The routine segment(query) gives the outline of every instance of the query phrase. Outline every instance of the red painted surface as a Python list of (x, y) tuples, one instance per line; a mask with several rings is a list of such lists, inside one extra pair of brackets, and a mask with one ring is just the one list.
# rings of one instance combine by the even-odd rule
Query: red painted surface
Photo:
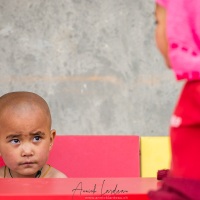
[(139, 145), (139, 136), (57, 136), (49, 159), (48, 163), (65, 173), (68, 177), (73, 178), (90, 178), (113, 177), (139, 177), (140, 175)]
[(0, 179), (0, 199), (7, 200), (24, 200), (28, 198), (28, 200), (53, 200), (51, 199), (60, 200), (78, 200), (107, 199), (121, 199), (126, 200), (130, 199), (139, 200), (148, 200), (147, 193), (148, 191), (157, 189), (157, 180), (154, 178), (96, 178), (98, 179), (90, 178), (88, 179), (84, 178), (80, 179), (74, 178), (68, 178), (66, 179)]

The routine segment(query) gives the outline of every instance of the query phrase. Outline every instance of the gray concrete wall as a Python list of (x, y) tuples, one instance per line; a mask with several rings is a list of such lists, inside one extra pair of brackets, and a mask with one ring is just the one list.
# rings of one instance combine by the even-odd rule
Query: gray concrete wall
[(167, 135), (169, 120), (171, 114), (182, 83), (176, 83), (173, 73), (165, 67), (163, 60), (155, 47), (154, 34), (154, 0), (0, 0), (0, 95), (11, 91), (24, 90), (35, 92), (44, 97), (50, 105), (53, 118), (53, 126), (59, 134), (120, 134), (159, 135)]

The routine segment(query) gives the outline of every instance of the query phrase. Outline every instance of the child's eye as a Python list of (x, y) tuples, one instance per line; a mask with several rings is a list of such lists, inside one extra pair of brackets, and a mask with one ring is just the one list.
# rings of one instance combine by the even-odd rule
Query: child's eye
[(10, 142), (13, 144), (19, 144), (20, 143), (19, 139), (12, 139)]
[(35, 136), (33, 140), (35, 142), (37, 142), (41, 140), (41, 136)]

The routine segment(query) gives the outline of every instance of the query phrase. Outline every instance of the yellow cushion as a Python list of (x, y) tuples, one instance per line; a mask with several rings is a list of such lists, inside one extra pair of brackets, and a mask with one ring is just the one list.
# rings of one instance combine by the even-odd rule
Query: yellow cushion
[(150, 137), (142, 137), (140, 138), (141, 146), (141, 176), (144, 177), (156, 177), (157, 175), (157, 171), (163, 169), (169, 169), (170, 165), (171, 156), (170, 147), (169, 137), (167, 136), (161, 136), (157, 137), (154, 136)]

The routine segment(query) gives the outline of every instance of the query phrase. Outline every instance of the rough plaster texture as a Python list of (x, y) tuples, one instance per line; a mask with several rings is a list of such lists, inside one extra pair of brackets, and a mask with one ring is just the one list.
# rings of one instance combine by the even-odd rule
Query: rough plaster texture
[(169, 120), (182, 83), (176, 83), (173, 73), (165, 67), (164, 63), (155, 46), (154, 35), (154, 0), (149, 0), (0, 0), (0, 95), (11, 91), (24, 90), (35, 92), (44, 97), (50, 105), (53, 119), (53, 126), (59, 134), (120, 134), (159, 135), (167, 135)]

